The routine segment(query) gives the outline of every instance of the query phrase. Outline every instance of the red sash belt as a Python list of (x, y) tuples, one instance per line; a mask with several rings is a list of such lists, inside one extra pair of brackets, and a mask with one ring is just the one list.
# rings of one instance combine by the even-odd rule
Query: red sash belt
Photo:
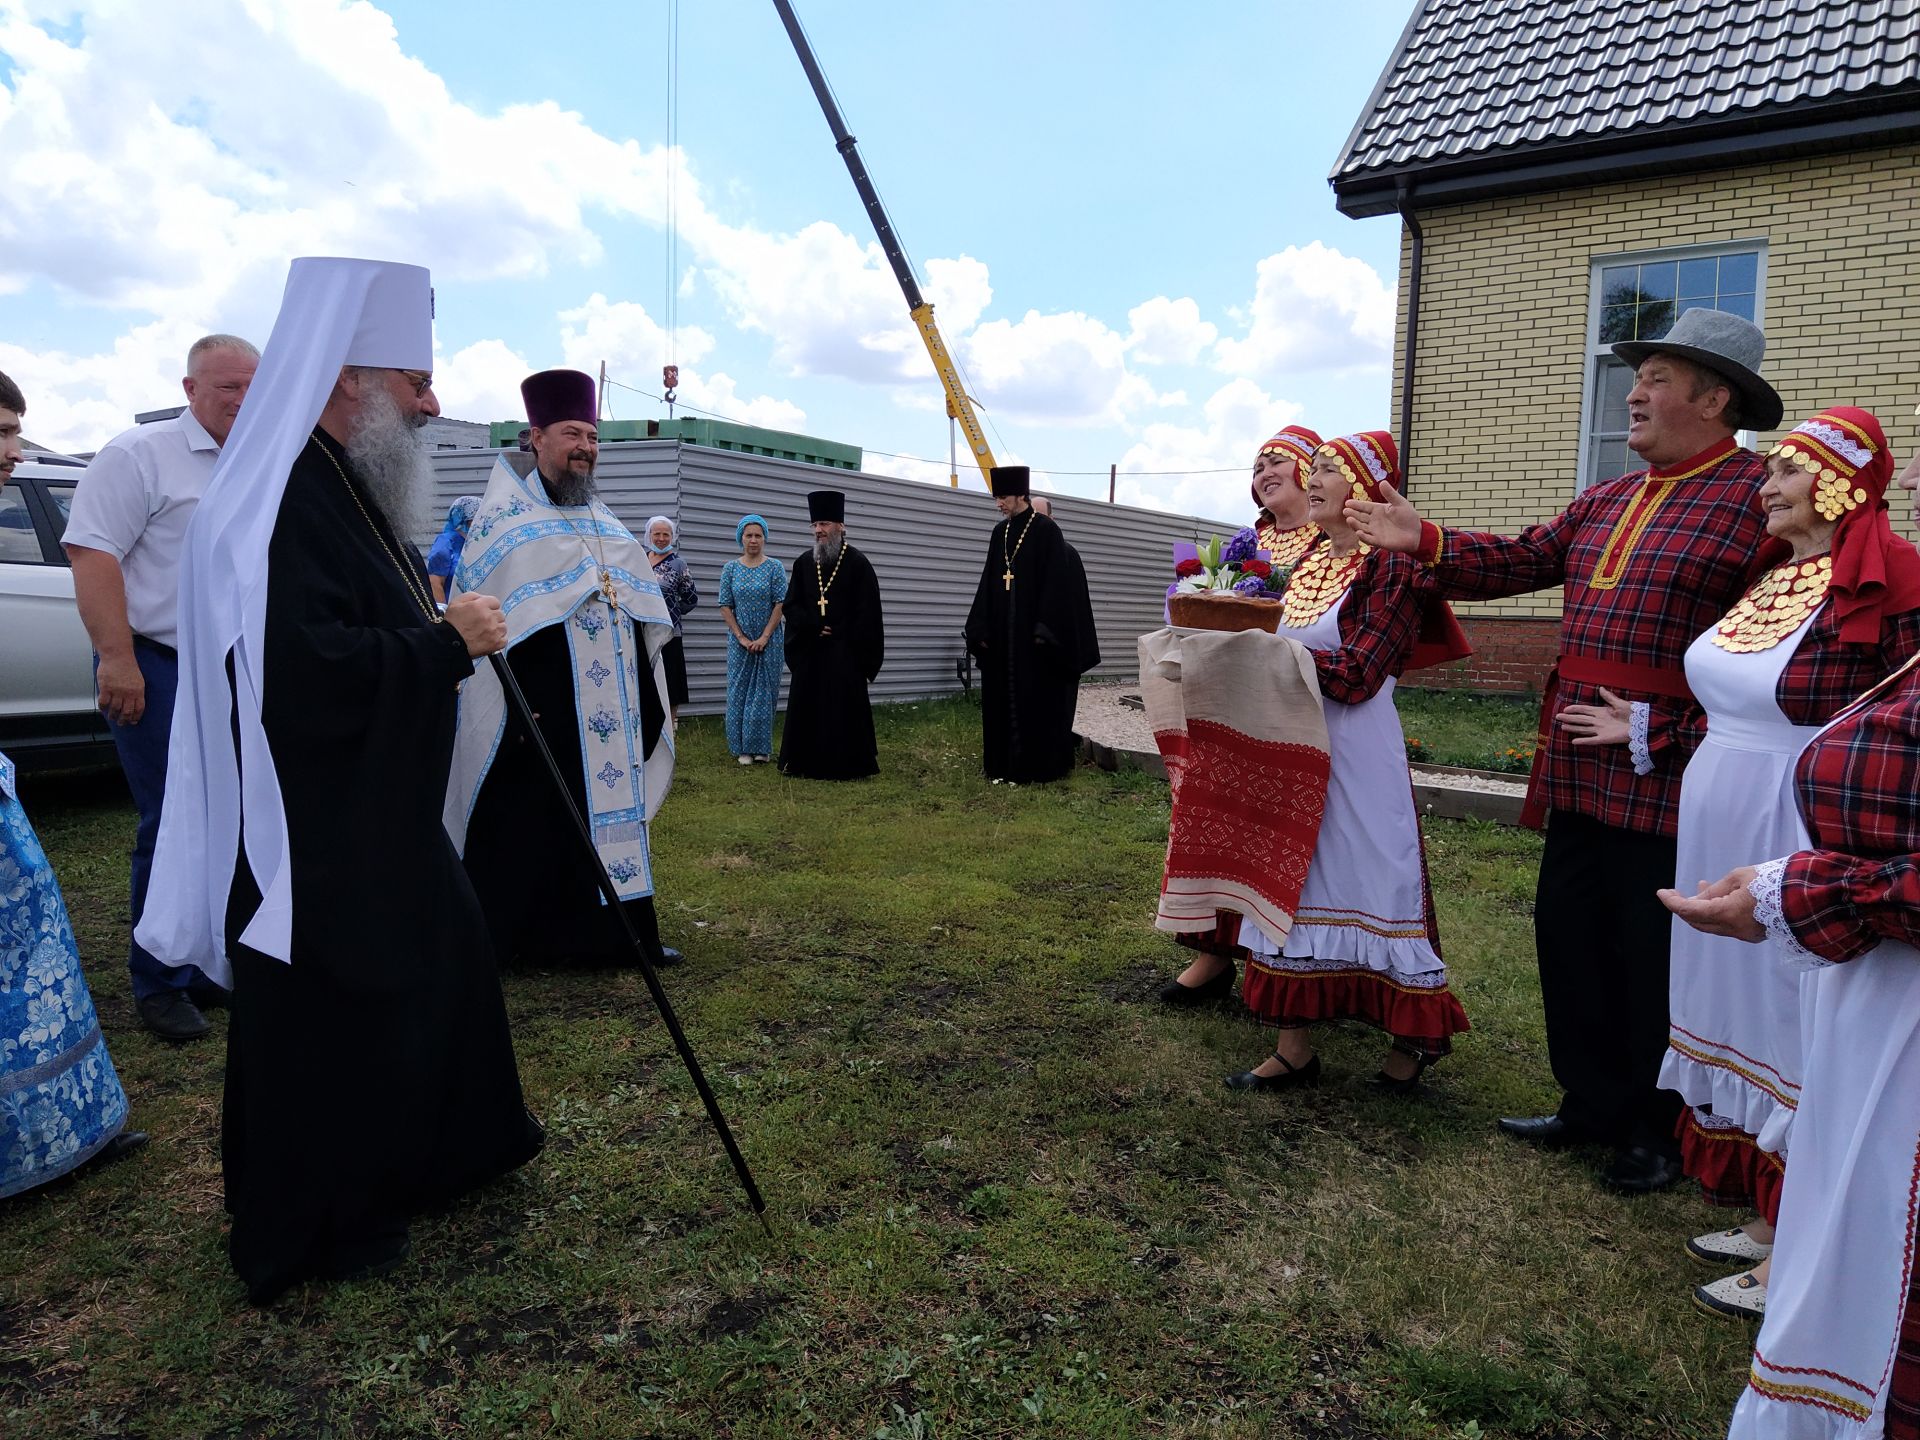
[(1694, 700), (1683, 668), (1627, 662), (1574, 653), (1563, 653), (1549, 672), (1544, 686), (1540, 719), (1521, 823), (1531, 828), (1542, 829), (1548, 809), (1544, 792), (1544, 773), (1559, 685), (1562, 680), (1614, 689), (1635, 690), (1687, 701)]

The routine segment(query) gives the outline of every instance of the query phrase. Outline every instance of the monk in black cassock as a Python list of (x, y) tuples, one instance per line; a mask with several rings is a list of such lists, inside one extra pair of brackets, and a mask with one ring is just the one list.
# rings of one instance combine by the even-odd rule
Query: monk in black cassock
[[(543, 1134), (524, 1106), (503, 1000), (479, 906), (440, 819), (460, 684), (506, 637), (499, 602), (480, 596), (437, 611), (421, 559), (405, 537), (424, 507), (430, 473), (417, 428), (433, 415), (430, 297), (424, 270), (331, 259), (296, 262), (279, 322), (259, 368), (261, 407), (242, 414), (190, 538), (183, 574), (183, 684), (226, 670), (247, 680), (230, 693), (261, 695), (257, 718), (244, 701), (208, 714), (197, 699), (174, 733), (174, 756), (193, 755), (192, 773), (237, 732), (248, 824), (284, 814), (286, 852), (240, 849), (223, 920), (233, 977), (222, 1134), (230, 1258), (253, 1303), (264, 1305), (298, 1281), (382, 1273), (406, 1258), (409, 1218), (519, 1166), (539, 1150)], [(222, 851), (217, 807), (189, 794), (156, 862), (173, 898), (151, 920), (165, 931), (199, 880), (175, 868)], [(264, 634), (228, 651), (205, 593), (242, 587), (265, 568)], [(292, 459), (265, 554), (222, 551), (276, 491), (265, 472)], [(315, 420), (287, 375), (317, 369), (339, 373)], [(342, 291), (372, 285), (350, 348), (336, 317)], [(278, 775), (246, 763), (262, 735)], [(262, 892), (290, 895), (290, 911), (263, 905)]]
[(885, 655), (880, 587), (869, 560), (845, 540), (843, 492), (815, 490), (807, 498), (816, 546), (794, 561), (785, 608), (787, 633), (785, 659), (792, 676), (779, 767), (785, 773), (805, 778), (841, 780), (878, 774), (877, 747), (867, 686), (878, 676)]
[(989, 479), (1002, 519), (992, 532), (985, 565), (965, 627), (966, 646), (981, 666), (984, 772), (991, 778), (1023, 783), (1057, 780), (1069, 772), (1075, 760), (1074, 726), (1079, 678), (1100, 661), (1084, 567), (1055, 522), (1030, 504), (1028, 467), (993, 467)]
[[(671, 634), (671, 620), (641, 546), (621, 522), (596, 501), (597, 393), (593, 377), (577, 370), (539, 371), (521, 384), (530, 422), (530, 458), (508, 457), (512, 475), (497, 467), (476, 514), (476, 526), (493, 519), (488, 536), (473, 536), (462, 559), (490, 564), (497, 543), (505, 555), (476, 580), (483, 592), (512, 598), (507, 659), (581, 813), (592, 816), (591, 799), (607, 792), (587, 777), (586, 749), (597, 712), (616, 735), (632, 734), (648, 787), (642, 817), (625, 828), (642, 832), (656, 811), (672, 759), (658, 747), (668, 715), (652, 657)], [(476, 749), (483, 762), (467, 816), (464, 856), (501, 964), (604, 965), (633, 961), (632, 947), (618, 915), (604, 903), (575, 822), (518, 716), (475, 728), (472, 703), (463, 711), (454, 790), (460, 791)], [(639, 892), (621, 906), (657, 965), (679, 963), (680, 951), (660, 946), (649, 854), (643, 837), (623, 870), (616, 845), (601, 853), (616, 884), (640, 874)], [(606, 657), (589, 667), (576, 649), (589, 635)], [(608, 673), (621, 655), (636, 663), (625, 678)], [(619, 657), (602, 629), (619, 626)], [(461, 594), (473, 567), (464, 563), (455, 580)], [(630, 786), (629, 761), (613, 779)], [(612, 604), (595, 584), (604, 575)]]

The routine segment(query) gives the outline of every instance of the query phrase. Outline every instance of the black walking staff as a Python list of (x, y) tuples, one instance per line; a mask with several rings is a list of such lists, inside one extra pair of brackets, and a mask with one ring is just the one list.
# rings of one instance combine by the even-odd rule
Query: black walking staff
[(769, 1236), (772, 1232), (765, 1215), (766, 1204), (657, 976), (656, 957), (633, 926), (594, 843), (589, 828), (547, 744), (513, 672), (502, 654), (496, 653), (488, 657), (514, 715), (529, 734), (577, 829), (604, 898), (617, 916), (640, 962), (642, 974), (654, 1003), (680, 1055), (753, 1210)]

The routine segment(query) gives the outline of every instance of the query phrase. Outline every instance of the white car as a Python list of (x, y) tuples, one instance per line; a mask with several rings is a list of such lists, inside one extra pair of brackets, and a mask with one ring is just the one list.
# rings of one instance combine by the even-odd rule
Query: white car
[(76, 484), (85, 469), (79, 462), (54, 463), (44, 459), (23, 460), (0, 490), (0, 748), (25, 769), (102, 763), (113, 760), (111, 735), (95, 701), (91, 645), (76, 608), (72, 575), (59, 541)]

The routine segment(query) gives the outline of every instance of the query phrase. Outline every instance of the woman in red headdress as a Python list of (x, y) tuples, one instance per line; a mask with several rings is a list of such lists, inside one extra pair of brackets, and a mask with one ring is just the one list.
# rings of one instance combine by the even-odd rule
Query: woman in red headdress
[[(1253, 466), (1251, 492), (1257, 511), (1253, 526), (1257, 547), (1276, 569), (1292, 567), (1322, 539), (1322, 532), (1308, 516), (1305, 486), (1321, 437), (1306, 427), (1291, 424), (1262, 444)], [(1177, 943), (1200, 952), (1180, 975), (1160, 986), (1158, 999), (1172, 1006), (1188, 1005), (1231, 995), (1236, 959), (1240, 956), (1238, 911), (1221, 911), (1212, 930), (1176, 935)]]
[(1439, 947), (1420, 833), (1393, 694), (1399, 673), (1468, 654), (1464, 636), (1411, 557), (1363, 546), (1342, 508), (1350, 495), (1379, 500), (1384, 485), (1399, 485), (1397, 450), (1389, 433), (1378, 431), (1339, 437), (1317, 449), (1307, 483), (1308, 513), (1325, 538), (1296, 565), (1282, 601), (1281, 632), (1313, 652), (1330, 740), (1331, 771), (1320, 832), (1292, 928), (1283, 939), (1271, 936), (1247, 919), (1238, 936), (1249, 955), (1243, 998), (1261, 1018), (1280, 1027), (1273, 1054), (1253, 1069), (1227, 1078), (1235, 1089), (1277, 1090), (1318, 1082), (1321, 1067), (1307, 1028), (1314, 1022), (1356, 1018), (1386, 1031), (1393, 1043), (1375, 1083), (1395, 1092), (1410, 1091), (1430, 1062), (1450, 1052), (1450, 1035), (1468, 1029), (1467, 1017), (1450, 990)]
[[(1660, 892), (1669, 909), (1703, 935), (1754, 943), (1740, 952), (1751, 983), (1782, 964), (1796, 971), (1797, 1053), (1784, 1056), (1796, 1092), (1762, 1324), (1747, 1385), (1733, 1416), (1730, 1436), (1877, 1434), (1881, 1417), (1889, 1440), (1920, 1437), (1920, 1309), (1913, 1295), (1920, 1222), (1920, 980), (1920, 655), (1915, 652), (1856, 701), (1830, 717), (1789, 768), (1797, 825), (1787, 839), (1746, 828), (1738, 857), (1748, 862), (1686, 896), (1697, 877), (1683, 870), (1681, 887)], [(1856, 674), (1882, 670), (1920, 608), (1920, 556), (1891, 533), (1881, 492), (1889, 468), (1879, 427), (1861, 411), (1833, 409), (1797, 427), (1777, 446), (1767, 490), (1776, 504), (1804, 492), (1834, 520), (1830, 579), (1775, 688), (1775, 698), (1790, 718), (1797, 693), (1815, 691), (1805, 658), (1819, 635), (1836, 666), (1852, 646)], [(1753, 625), (1760, 608), (1744, 606), (1727, 617)]]
[[(1676, 886), (1685, 894), (1756, 857), (1792, 853), (1806, 839), (1790, 781), (1799, 754), (1836, 713), (1920, 649), (1920, 554), (1891, 532), (1884, 497), (1892, 467), (1881, 425), (1865, 410), (1835, 406), (1799, 424), (1769, 451), (1761, 500), (1775, 561), (1722, 620), (1692, 643), (1684, 664), (1696, 703), (1688, 722), (1705, 733), (1685, 772), (1680, 801)], [(1669, 1043), (1659, 1082), (1688, 1102), (1678, 1124), (1683, 1167), (1712, 1203), (1757, 1211), (1756, 1219), (1688, 1241), (1692, 1259), (1738, 1271), (1695, 1290), (1696, 1304), (1741, 1319), (1763, 1315), (1786, 1155), (1803, 1085), (1799, 971), (1763, 962), (1736, 939), (1698, 933), (1676, 919), (1671, 952)], [(1651, 769), (1642, 708), (1620, 704), (1606, 724), (1603, 706), (1568, 708), (1576, 744), (1616, 739), (1624, 718), (1637, 770)]]

